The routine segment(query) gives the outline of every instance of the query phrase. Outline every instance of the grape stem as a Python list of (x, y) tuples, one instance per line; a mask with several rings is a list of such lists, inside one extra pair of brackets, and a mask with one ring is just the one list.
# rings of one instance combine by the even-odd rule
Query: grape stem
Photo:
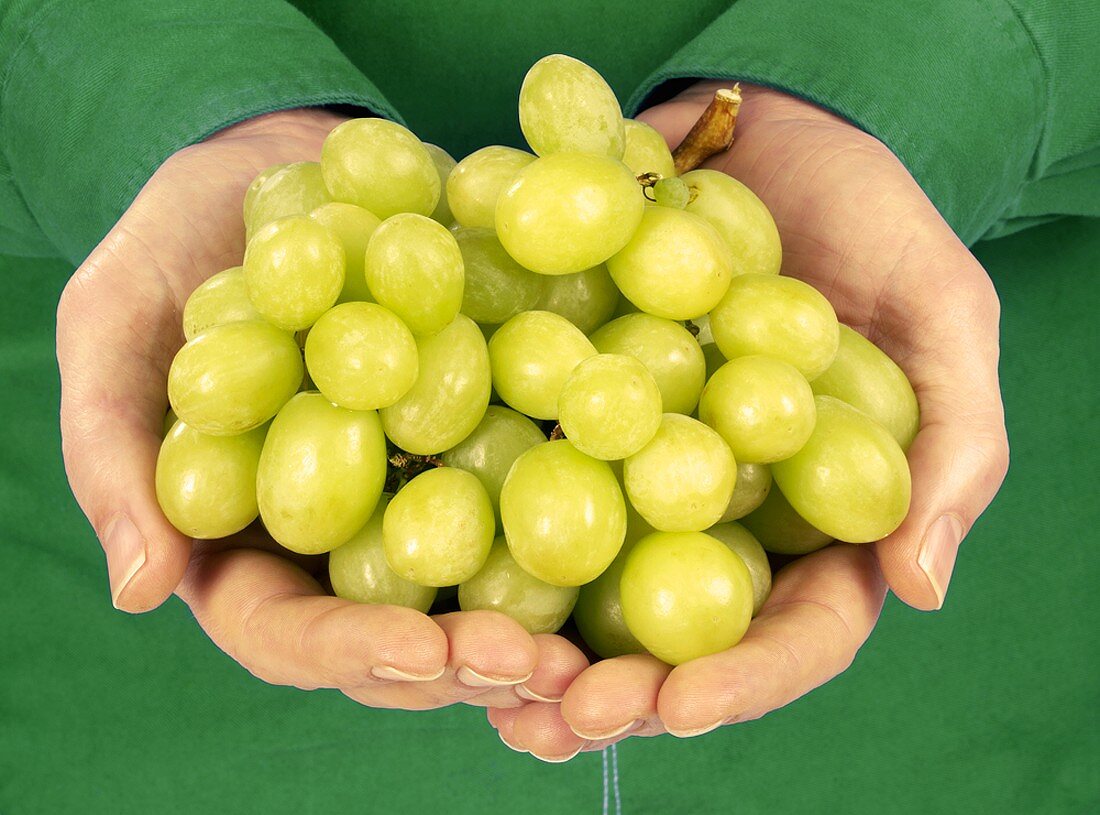
[(677, 148), (673, 152), (674, 163), (677, 174), (682, 174), (694, 169), (710, 157), (726, 150), (731, 146), (738, 113), (742, 100), (739, 83), (732, 88), (719, 89), (707, 107)]
[(429, 469), (445, 466), (444, 462), (436, 456), (413, 454), (391, 446), (388, 462), (392, 468), (387, 475), (384, 491), (389, 492), (394, 492), (417, 475)]
[(563, 439), (565, 438), (565, 434), (560, 424), (555, 424), (555, 425), (549, 435), (549, 440), (551, 441)]

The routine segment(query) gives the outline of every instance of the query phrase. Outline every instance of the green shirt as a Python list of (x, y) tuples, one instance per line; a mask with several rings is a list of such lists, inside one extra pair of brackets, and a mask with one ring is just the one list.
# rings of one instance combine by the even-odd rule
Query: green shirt
[(55, 300), (72, 269), (108, 230), (164, 157), (229, 124), (271, 110), (304, 105), (346, 105), (397, 118), (458, 156), (487, 143), (519, 143), (515, 103), (523, 71), (544, 53), (564, 51), (594, 64), (616, 88), (629, 114), (698, 77), (738, 78), (783, 88), (839, 112), (891, 146), (967, 244), (1069, 215), (1100, 216), (1100, 6), (1090, 0), (871, 2), (867, 0), (707, 0), (689, 3), (480, 0), (449, 4), (260, 0), (0, 0), (0, 280), (0, 560), (0, 813), (308, 813), (449, 811), (459, 813), (1085, 812), (1100, 803), (1100, 729), (1095, 725), (1100, 673), (1096, 489), (1095, 412), (1100, 233), (1095, 220), (1069, 219), (975, 248), (1001, 290), (1004, 308), (1003, 383), (1015, 461), (1002, 494), (966, 541), (945, 611), (924, 616), (890, 600), (875, 634), (845, 675), (782, 711), (693, 740), (631, 739), (612, 751), (552, 767), (506, 750), (476, 709), (460, 706), (428, 713), (365, 710), (332, 691), (306, 692), (263, 685), (210, 645), (179, 600), (138, 619), (111, 610), (99, 547), (67, 491), (58, 442), (52, 335)]

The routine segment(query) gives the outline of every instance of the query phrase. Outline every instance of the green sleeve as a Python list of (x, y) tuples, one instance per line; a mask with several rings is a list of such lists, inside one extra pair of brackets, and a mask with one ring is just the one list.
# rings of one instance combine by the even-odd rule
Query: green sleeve
[(110, 228), (160, 163), (175, 151), (233, 123), (273, 110), (312, 105), (351, 104), (396, 117), (385, 98), (308, 18), (282, 0), (120, 0), (90, 3), (56, 0), (11, 0), (0, 5), (0, 254), (62, 257), (78, 263)]
[(882, 140), (899, 156), (956, 232), (968, 244), (1068, 214), (1100, 216), (1100, 81), (1100, 5), (1093, 0), (927, 0), (902, 3), (861, 0), (739, 0), (651, 75), (633, 95), (627, 110), (635, 110), (659, 96), (654, 90), (671, 79), (733, 78), (776, 87), (831, 109)]

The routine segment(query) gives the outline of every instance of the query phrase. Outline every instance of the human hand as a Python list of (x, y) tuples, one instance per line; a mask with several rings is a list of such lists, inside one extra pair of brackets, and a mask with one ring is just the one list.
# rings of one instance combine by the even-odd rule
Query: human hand
[(189, 292), (212, 274), (240, 263), (245, 243), (240, 204), (251, 178), (271, 164), (318, 159), (323, 138), (342, 119), (320, 110), (297, 110), (259, 117), (223, 130), (206, 141), (177, 152), (160, 167), (124, 215), (71, 278), (58, 305), (57, 350), (62, 382), (61, 425), (65, 464), (73, 492), (100, 539), (106, 555), (114, 605), (131, 613), (150, 610), (176, 591), (214, 642), (262, 680), (305, 688), (336, 687), (361, 703), (379, 707), (429, 708), (460, 701), (507, 706), (521, 703), (523, 694), (556, 694), (588, 663), (580, 652), (560, 636), (531, 637), (511, 619), (491, 612), (445, 614), (432, 618), (410, 609), (362, 605), (327, 596), (313, 573), (324, 571), (325, 559), (296, 557), (282, 550), (256, 526), (224, 541), (194, 543), (171, 526), (159, 509), (154, 490), (154, 472), (166, 406), (166, 377), (173, 356), (183, 342), (180, 314)]
[[(828, 296), (840, 318), (886, 351), (907, 372), (921, 407), (921, 429), (908, 452), (913, 484), (911, 509), (896, 532), (869, 547), (834, 546), (803, 558), (777, 573), (772, 597), (740, 643), (728, 651), (671, 668), (648, 656), (621, 657), (597, 663), (579, 676), (558, 705), (531, 704), (519, 709), (490, 711), (490, 719), (506, 743), (545, 758), (562, 759), (582, 749), (596, 749), (632, 734), (696, 735), (726, 722), (754, 719), (795, 699), (846, 669), (876, 622), (885, 590), (879, 571), (899, 598), (918, 609), (941, 608), (962, 537), (996, 494), (1008, 466), (1008, 448), (997, 376), (999, 302), (990, 278), (945, 222), (898, 159), (881, 142), (814, 105), (769, 89), (748, 87), (745, 92), (733, 147), (702, 165), (732, 174), (756, 192), (773, 212), (783, 240), (783, 273), (806, 281)], [(704, 82), (638, 116), (678, 144), (722, 83)]]

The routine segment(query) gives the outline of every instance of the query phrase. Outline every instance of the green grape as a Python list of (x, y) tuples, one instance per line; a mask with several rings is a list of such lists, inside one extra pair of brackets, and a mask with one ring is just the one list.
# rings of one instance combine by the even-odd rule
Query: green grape
[(559, 398), (559, 422), (566, 436), (578, 450), (595, 458), (606, 460), (623, 459), (639, 451), (653, 438), (662, 422), (661, 393), (652, 376), (640, 361), (631, 356), (615, 354), (600, 354), (588, 358), (579, 363), (562, 386)]
[(758, 508), (738, 521), (753, 534), (766, 551), (786, 555), (802, 555), (818, 550), (832, 542), (833, 538), (817, 529), (796, 512), (779, 489), (774, 486)]
[(647, 445), (624, 461), (624, 481), (629, 501), (649, 524), (660, 531), (701, 531), (717, 523), (728, 505), (735, 486), (736, 464), (728, 446), (716, 432), (697, 420), (678, 414), (665, 414), (657, 433)]
[(437, 588), (420, 586), (397, 575), (390, 567), (385, 558), (382, 529), (384, 513), (389, 504), (390, 497), (382, 494), (367, 524), (347, 541), (330, 552), (328, 560), (328, 574), (336, 596), (361, 603), (403, 606), (427, 613), (437, 596)]
[(465, 270), (465, 279), (461, 311), (479, 324), (500, 324), (519, 313), (534, 308), (542, 293), (545, 281), (551, 279), (527, 270), (514, 261), (504, 249), (490, 228), (456, 228), (453, 233), (461, 252)]
[(331, 229), (343, 246), (345, 257), (345, 278), (343, 287), (337, 299), (337, 303), (362, 301), (373, 302), (374, 298), (371, 294), (365, 278), (364, 265), (365, 253), (370, 237), (381, 222), (379, 218), (369, 211), (351, 204), (331, 202), (312, 211), (309, 217)]
[(534, 152), (541, 156), (563, 152), (587, 153), (619, 159), (623, 156), (625, 138), (622, 112), (614, 92), (600, 74), (586, 64), (566, 55), (554, 54), (542, 58), (529, 69), (522, 83), (519, 100), (519, 115), (521, 130)]
[(710, 314), (709, 324), (716, 343), (727, 360), (759, 353), (782, 360), (794, 366), (808, 379), (812, 379), (826, 370), (836, 356), (839, 340), (839, 327), (835, 312), (827, 299), (813, 287), (797, 279), (777, 275), (743, 274), (733, 278), (726, 294)]
[(725, 522), (709, 528), (706, 533), (720, 541), (741, 558), (749, 571), (753, 588), (753, 605), (752, 612), (753, 618), (758, 614), (770, 594), (772, 583), (772, 572), (766, 552), (758, 540), (743, 525), (733, 522)]
[(168, 376), (168, 396), (173, 409), (178, 417), (197, 430), (212, 435), (231, 435), (246, 432), (270, 420), (294, 394), (302, 380), (303, 366), (300, 351), (291, 335), (264, 322), (248, 321), (215, 326), (197, 335), (183, 346), (172, 361)]
[(320, 165), (325, 184), (334, 200), (355, 204), (368, 210), (384, 220), (398, 213), (413, 213), (428, 216), (434, 212), (441, 194), (440, 176), (430, 152), (418, 138), (403, 126), (381, 118), (361, 118), (346, 121), (330, 132), (323, 145)]
[(661, 660), (673, 665), (726, 650), (741, 640), (751, 621), (754, 597), (752, 579), (744, 561), (722, 542), (702, 532), (656, 532), (640, 540), (628, 555), (620, 583), (622, 610), (628, 629), (648, 651)]
[(662, 135), (654, 128), (646, 123), (631, 119), (625, 119), (625, 148), (622, 160), (636, 177), (650, 172), (667, 178), (677, 176), (672, 155), (667, 143)]
[(233, 267), (213, 275), (197, 287), (187, 299), (183, 312), (183, 327), (185, 339), (190, 340), (206, 329), (227, 323), (263, 319), (249, 299), (242, 267)]
[(610, 319), (620, 299), (620, 294), (604, 264), (587, 270), (565, 275), (543, 276), (544, 284), (541, 296), (533, 308), (555, 313), (566, 318), (586, 334), (590, 334)]
[(511, 256), (524, 267), (545, 274), (565, 274), (579, 272), (602, 263), (625, 246), (639, 225), (645, 207), (635, 178), (622, 163), (613, 159), (578, 153), (557, 153), (537, 160), (520, 171), (501, 193), (496, 207), (495, 224), (499, 240)]
[(542, 311), (527, 311), (512, 318), (494, 333), (488, 345), (493, 384), (504, 401), (515, 410), (538, 419), (556, 419), (558, 415), (558, 401), (562, 386), (573, 370), (581, 361), (596, 354), (596, 350), (585, 336), (569, 321), (558, 315)]
[(397, 446), (411, 453), (425, 455), (438, 453), (452, 448), (471, 433), (485, 414), (490, 394), (490, 366), (485, 342), (476, 324), (463, 315), (458, 315), (450, 325), (436, 334), (416, 338), (419, 372), (414, 386), (394, 404), (381, 410), (380, 414), (386, 434)]
[(699, 418), (717, 431), (728, 444), (738, 460), (761, 463), (774, 462), (791, 456), (803, 446), (814, 429), (815, 417), (813, 394), (808, 383), (797, 369), (785, 362), (769, 357), (755, 355), (735, 358), (719, 368), (706, 384), (699, 402)]
[(369, 520), (381, 494), (387, 470), (386, 442), (375, 411), (353, 411), (333, 405), (318, 392), (297, 393), (282, 409), (271, 424), (259, 463), (256, 483), (261, 520), (272, 537), (285, 548), (304, 554), (325, 553), (350, 540)]
[(885, 427), (904, 450), (908, 449), (919, 429), (920, 415), (916, 396), (905, 374), (887, 355), (871, 342), (847, 326), (841, 325), (838, 352), (830, 367), (809, 383), (815, 394), (833, 396), (862, 411)]
[(267, 224), (256, 232), (246, 249), (244, 259), (244, 274), (250, 300), (260, 314), (275, 326), (292, 332), (307, 328), (335, 303), (344, 286), (346, 261), (341, 241), (331, 229), (305, 216), (289, 216)]
[(455, 159), (448, 153), (436, 145), (424, 142), (424, 145), (432, 159), (435, 166), (440, 183), (440, 196), (435, 208), (429, 217), (445, 226), (449, 227), (454, 223), (455, 219), (449, 204), (445, 186), (447, 178), (456, 165)]
[(766, 464), (738, 462), (734, 492), (720, 521), (724, 523), (742, 518), (759, 507), (763, 503), (772, 487), (772, 477), (770, 467)]
[(461, 468), (476, 475), (488, 493), (496, 518), (498, 528), (500, 528), (500, 493), (505, 479), (514, 461), (526, 450), (546, 441), (546, 435), (527, 417), (508, 408), (497, 405), (490, 405), (476, 428), (456, 446), (443, 453), (441, 457), (445, 466)]
[(233, 436), (215, 436), (204, 434), (182, 422), (176, 423), (161, 445), (156, 465), (155, 488), (158, 501), (166, 517), (175, 528), (191, 538), (206, 539), (222, 538), (240, 532), (257, 517), (256, 474), (266, 431), (264, 426)]
[(584, 641), (596, 654), (605, 659), (627, 654), (644, 653), (645, 649), (627, 627), (623, 617), (620, 588), (620, 581), (627, 557), (635, 541), (631, 541), (628, 533), (628, 540), (609, 567), (594, 580), (580, 587), (579, 594), (573, 613), (573, 618)]
[(351, 302), (336, 306), (324, 314), (311, 329), (305, 342), (305, 361), (312, 380), (325, 397), (339, 406), (356, 410), (371, 410), (390, 406), (409, 391), (417, 379), (418, 369), (417, 347), (413, 335), (394, 314), (382, 306), (372, 303)]
[(512, 180), (519, 171), (535, 160), (535, 156), (525, 151), (503, 146), (488, 146), (471, 153), (457, 164), (446, 179), (446, 194), (456, 221), (464, 226), (491, 228), (495, 227), (495, 214), (497, 201), (501, 192)]
[(654, 201), (657, 205), (681, 210), (685, 209), (690, 199), (691, 192), (686, 182), (677, 177), (661, 178), (653, 187), (652, 193)]
[(567, 439), (540, 444), (524, 452), (513, 464), (502, 489), (500, 503), (503, 525), (510, 550), (517, 563), (530, 574), (556, 586), (579, 586), (596, 578), (613, 560), (623, 544), (626, 531), (625, 503), (616, 477), (608, 464), (580, 453)]
[(492, 507), (485, 489), (474, 475), (465, 470), (443, 467), (426, 471), (416, 476), (395, 495), (385, 513), (382, 528), (385, 556), (390, 567), (401, 577), (423, 586), (447, 586), (459, 584), (473, 577), (485, 563), (492, 545), (495, 527)]
[(370, 291), (376, 300), (399, 316), (415, 334), (426, 335), (440, 331), (452, 322), (462, 305), (464, 284), (464, 267), (462, 254), (453, 234), (439, 223), (421, 215), (402, 213), (387, 219), (375, 230), (369, 241), (365, 259), (365, 272)]
[(694, 192), (694, 197), (687, 206), (687, 211), (703, 217), (714, 226), (731, 249), (734, 275), (747, 273), (778, 274), (781, 266), (782, 251), (779, 233), (771, 214), (763, 202), (742, 183), (722, 172), (708, 169), (697, 169), (684, 174), (682, 178)]
[(494, 541), (490, 554), (478, 573), (461, 584), (458, 589), (459, 606), (463, 611), (490, 610), (501, 612), (516, 620), (529, 634), (554, 633), (560, 629), (574, 608), (578, 594), (578, 588), (551, 585), (529, 574), (515, 562), (503, 536)]
[(245, 214), (246, 238), (248, 242), (265, 225), (281, 218), (306, 214), (331, 200), (322, 178), (320, 165), (315, 162), (299, 162), (285, 165), (270, 174), (256, 190), (249, 201), (246, 194), (247, 210)]
[(638, 313), (622, 316), (603, 326), (591, 335), (591, 342), (600, 353), (628, 354), (640, 360), (652, 374), (661, 392), (664, 412), (689, 414), (695, 409), (705, 382), (706, 364), (702, 349), (685, 327), (673, 321), (647, 314)]
[(163, 420), (161, 436), (162, 440), (169, 434), (178, 419), (173, 409), (170, 406), (167, 410)]
[(803, 447), (791, 457), (772, 466), (773, 478), (794, 509), (811, 524), (834, 538), (853, 543), (863, 543), (879, 540), (895, 530), (908, 514), (911, 491), (910, 471), (903, 451), (886, 428), (855, 408), (831, 396), (817, 396), (817, 421), (813, 433)]
[(697, 331), (695, 335), (697, 342), (702, 346), (714, 343), (713, 334), (711, 328), (709, 315), (701, 315), (690, 321)]
[(724, 365), (727, 361), (716, 344), (712, 343), (701, 344), (701, 347), (705, 361), (705, 372), (706, 381), (709, 381), (716, 371)]
[(688, 320), (708, 312), (718, 304), (728, 288), (732, 273), (728, 250), (716, 230), (704, 219), (685, 211), (659, 206), (645, 208), (641, 222), (627, 244), (607, 261), (608, 270), (621, 292), (644, 312), (675, 320)]
[(251, 211), (257, 195), (262, 186), (272, 175), (288, 166), (288, 164), (276, 164), (268, 167), (256, 175), (250, 184), (245, 193), (242, 210), (243, 214), (243, 220), (246, 226), (250, 223), (251, 217)]

